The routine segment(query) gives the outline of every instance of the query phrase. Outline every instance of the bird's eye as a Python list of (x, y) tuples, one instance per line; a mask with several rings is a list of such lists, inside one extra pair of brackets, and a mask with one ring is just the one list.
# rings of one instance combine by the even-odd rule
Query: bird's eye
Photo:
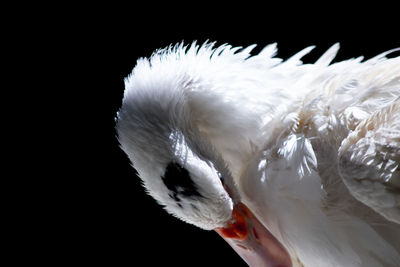
[(225, 184), (223, 175), (218, 171), (217, 172), (217, 176), (218, 176), (220, 180), (223, 185)]
[(191, 178), (189, 173), (187, 169), (180, 165), (181, 164), (171, 162), (167, 165), (166, 170), (163, 176), (161, 177), (163, 182), (170, 192), (169, 196), (177, 202), (181, 202), (181, 197), (202, 197), (202, 195), (198, 192), (198, 188)]

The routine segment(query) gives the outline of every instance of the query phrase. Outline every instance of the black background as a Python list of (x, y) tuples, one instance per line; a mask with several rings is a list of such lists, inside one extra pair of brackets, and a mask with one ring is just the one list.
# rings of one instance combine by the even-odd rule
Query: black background
[[(239, 46), (258, 45), (254, 52), (273, 42), (278, 42), (278, 57), (285, 59), (309, 45), (318, 46), (303, 60), (308, 63), (315, 61), (323, 52), (336, 42), (341, 42), (341, 47), (336, 61), (363, 55), (368, 58), (393, 48), (400, 46), (400, 39), (396, 29), (398, 24), (390, 13), (390, 6), (382, 10), (373, 8), (368, 11), (343, 7), (332, 13), (326, 12), (332, 7), (323, 7), (319, 10), (313, 6), (295, 7), (251, 6), (239, 3), (235, 12), (228, 8), (198, 3), (186, 7), (164, 3), (152, 3), (148, 6), (109, 5), (105, 4), (86, 7), (60, 8), (31, 29), (46, 27), (46, 39), (43, 50), (51, 53), (47, 68), (57, 82), (49, 82), (51, 86), (63, 88), (45, 93), (48, 104), (61, 111), (56, 119), (52, 118), (50, 122), (56, 125), (46, 137), (53, 148), (45, 167), (51, 166), (51, 181), (43, 182), (44, 192), (41, 198), (41, 212), (34, 212), (40, 231), (32, 228), (34, 238), (29, 241), (29, 246), (37, 246), (37, 239), (46, 243), (33, 257), (41, 262), (119, 266), (247, 266), (224, 241), (212, 231), (204, 231), (182, 222), (168, 214), (145, 193), (128, 159), (119, 147), (115, 131), (115, 116), (121, 104), (124, 88), (123, 79), (131, 72), (138, 57), (148, 57), (156, 49), (180, 42), (190, 43), (196, 39), (200, 44), (207, 40)], [(54, 20), (58, 23), (54, 29), (50, 27)]]

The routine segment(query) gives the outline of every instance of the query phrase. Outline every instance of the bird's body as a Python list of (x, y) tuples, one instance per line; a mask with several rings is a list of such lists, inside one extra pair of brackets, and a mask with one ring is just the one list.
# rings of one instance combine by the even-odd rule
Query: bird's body
[[(313, 48), (307, 48), (285, 61), (275, 58), (276, 45), (269, 45), (257, 55), (249, 57), (253, 46), (239, 51), (226, 45), (214, 49), (211, 43), (199, 47), (194, 44), (189, 47), (178, 46), (155, 53), (150, 60), (142, 59), (127, 80), (123, 106), (119, 114), (118, 132), (122, 146), (131, 159), (150, 194), (166, 207), (169, 213), (205, 229), (214, 229), (225, 226), (235, 203), (242, 202), (251, 210), (288, 252), (294, 266), (400, 266), (400, 57), (387, 59), (385, 53), (367, 61), (358, 58), (331, 64), (339, 48), (336, 43), (314, 64), (302, 64), (300, 59)], [(189, 183), (171, 186), (166, 180), (169, 162), (175, 162), (192, 175)], [(220, 187), (221, 182), (210, 178), (210, 184), (201, 179), (203, 170), (211, 178), (214, 171), (224, 178), (222, 184), (227, 193)]]

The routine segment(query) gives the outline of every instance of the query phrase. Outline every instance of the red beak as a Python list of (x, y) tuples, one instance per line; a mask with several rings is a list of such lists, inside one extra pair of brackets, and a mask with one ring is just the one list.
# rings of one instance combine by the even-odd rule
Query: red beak
[(284, 247), (261, 223), (251, 211), (242, 202), (235, 205), (232, 214), (232, 221), (224, 228), (216, 228), (215, 231), (226, 240), (229, 244), (246, 262), (249, 266), (282, 267), (291, 267), (292, 265), (290, 256)]

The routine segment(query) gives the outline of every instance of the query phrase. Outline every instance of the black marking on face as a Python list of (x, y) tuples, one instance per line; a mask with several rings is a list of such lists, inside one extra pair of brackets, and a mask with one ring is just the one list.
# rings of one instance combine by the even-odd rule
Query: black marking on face
[(192, 204), (191, 205), (191, 206), (194, 210), (199, 211), (198, 207), (196, 205)]
[(202, 197), (197, 188), (195, 184), (191, 178), (189, 172), (183, 167), (180, 164), (171, 162), (167, 165), (166, 170), (163, 176), (161, 177), (163, 182), (170, 192), (169, 196), (179, 204), (182, 197), (194, 198), (195, 197)]
[(178, 196), (178, 194), (174, 192), (172, 193), (170, 193), (168, 194), (170, 198), (171, 198), (177, 202), (180, 202), (181, 200)]

